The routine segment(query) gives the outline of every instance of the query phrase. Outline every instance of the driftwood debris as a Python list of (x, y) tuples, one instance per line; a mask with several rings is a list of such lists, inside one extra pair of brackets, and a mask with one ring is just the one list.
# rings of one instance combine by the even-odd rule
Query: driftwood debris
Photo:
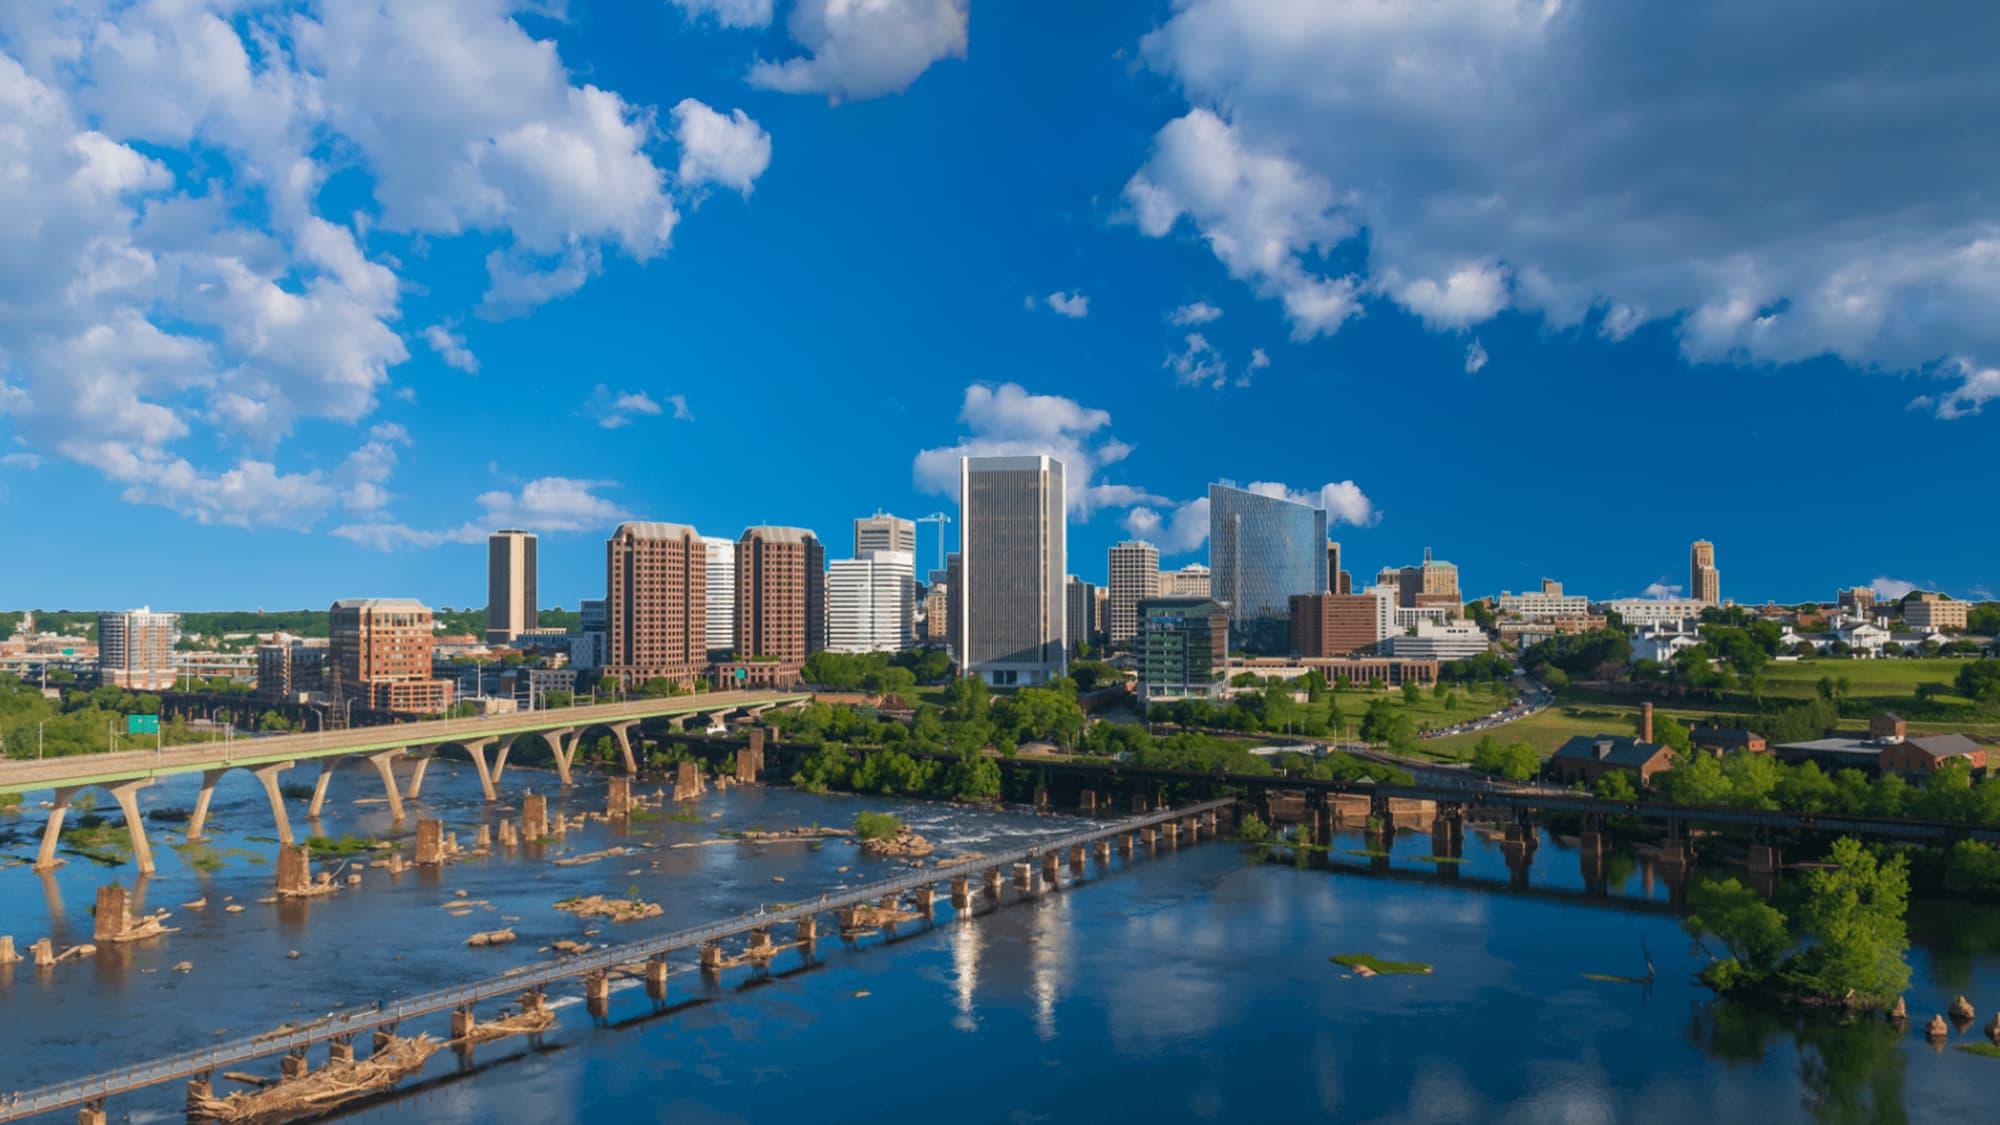
[[(222, 1097), (190, 1097), (188, 1107), (189, 1117), (232, 1123), (289, 1121), (326, 1114), (352, 1101), (390, 1087), (416, 1073), (443, 1044), (423, 1035), (410, 1038), (392, 1038), (366, 1059), (333, 1061), (321, 1069)], [(238, 1081), (258, 1082), (253, 1076), (230, 1073), (223, 1076)]]

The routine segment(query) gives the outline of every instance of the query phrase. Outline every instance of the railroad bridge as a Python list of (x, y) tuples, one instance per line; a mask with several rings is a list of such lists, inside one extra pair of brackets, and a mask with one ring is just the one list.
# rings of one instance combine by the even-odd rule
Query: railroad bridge
[[(306, 762), (319, 765), (307, 817), (318, 818), (334, 771), (343, 760), (369, 761), (379, 776), (394, 820), (405, 819), (404, 799), (419, 797), (430, 760), (449, 750), (467, 756), (477, 770), (486, 800), (495, 801), (511, 750), (523, 736), (539, 736), (549, 747), (562, 785), (571, 785), (574, 759), (588, 736), (608, 735), (616, 742), (627, 775), (639, 772), (631, 736), (644, 723), (679, 729), (716, 720), (751, 721), (772, 709), (806, 703), (809, 693), (751, 691), (714, 693), (532, 711), (478, 718), (431, 720), (339, 730), (236, 739), (113, 753), (0, 763), (0, 795), (53, 789), (53, 800), (34, 868), (46, 871), (61, 862), (56, 853), (68, 808), (78, 792), (94, 786), (107, 792), (121, 809), (140, 874), (152, 874), (155, 866), (136, 796), (162, 777), (199, 772), (202, 781), (186, 831), (190, 842), (201, 838), (216, 785), (229, 770), (246, 770), (258, 779), (267, 795), (277, 837), (285, 844), (295, 843), (279, 777)], [(407, 763), (404, 777), (398, 776), (398, 763)]]

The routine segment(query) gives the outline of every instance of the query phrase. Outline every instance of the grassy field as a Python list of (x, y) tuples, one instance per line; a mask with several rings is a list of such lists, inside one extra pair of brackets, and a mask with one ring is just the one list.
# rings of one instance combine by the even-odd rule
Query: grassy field
[(1469, 760), (1479, 739), (1489, 734), (1502, 743), (1520, 741), (1528, 743), (1545, 757), (1575, 735), (1614, 734), (1636, 734), (1638, 709), (1593, 704), (1584, 706), (1553, 706), (1531, 716), (1484, 731), (1453, 735), (1420, 743), (1419, 753), (1448, 760)]
[[(1952, 658), (1883, 660), (1808, 660), (1768, 665), (1765, 694), (1767, 701), (1811, 698), (1822, 676), (1849, 679), (1847, 713), (1842, 728), (1862, 729), (1866, 722), (1854, 714), (1898, 710), (1915, 717), (1937, 706), (1969, 706), (1970, 701), (1948, 693), (1939, 695), (1931, 706), (1915, 699), (1916, 686), (1925, 682), (1950, 684), (1966, 661)], [(1490, 733), (1503, 742), (1524, 741), (1546, 756), (1575, 734), (1636, 734), (1641, 701), (1566, 688), (1561, 703), (1534, 716), (1482, 732), (1450, 736), (1422, 743), (1423, 753), (1452, 760), (1468, 759), (1482, 734)], [(1717, 714), (1738, 715), (1756, 710), (1750, 696), (1736, 692), (1716, 701), (1674, 700), (1671, 705), (1659, 704), (1657, 712), (1692, 725), (1712, 721)], [(2000, 738), (2000, 722), (1911, 718), (1910, 729), (1923, 733), (1956, 732)]]
[(1812, 659), (1771, 663), (1765, 668), (1766, 695), (1806, 699), (1815, 694), (1818, 681), (1823, 677), (1848, 678), (1850, 695), (1858, 697), (1912, 698), (1918, 685), (1927, 681), (1951, 686), (1960, 669), (1975, 658), (1940, 658), (1859, 660), (1841, 659)]

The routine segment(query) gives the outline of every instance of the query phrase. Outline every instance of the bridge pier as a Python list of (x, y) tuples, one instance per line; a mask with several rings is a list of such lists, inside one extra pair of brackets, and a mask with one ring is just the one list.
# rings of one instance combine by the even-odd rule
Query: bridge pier
[(579, 740), (578, 730), (574, 726), (539, 732), (551, 748), (561, 785), (567, 787), (573, 784), (571, 768)]
[(586, 975), (584, 979), (587, 1009), (594, 1019), (603, 1019), (607, 1017), (610, 992), (608, 972), (596, 971)]
[(631, 810), (631, 779), (627, 777), (612, 777), (607, 780), (606, 810), (608, 815), (615, 818), (628, 815)]
[(925, 885), (914, 892), (917, 910), (925, 917), (930, 917), (934, 914), (935, 908), (936, 891), (934, 886)]
[(668, 978), (668, 959), (663, 955), (658, 955), (647, 960), (645, 968), (645, 986), (649, 998), (656, 1002), (662, 1002), (666, 998)]
[(102, 1098), (85, 1103), (79, 1110), (78, 1117), (78, 1125), (106, 1125), (107, 1117)]
[(444, 859), (442, 821), (434, 818), (418, 818), (417, 831), (413, 863), (422, 866), (433, 866), (441, 864)]
[(514, 744), (519, 738), (520, 734), (513, 734), (496, 740), (498, 748), (494, 756), (491, 774), (493, 783), (497, 784), (502, 778), (508, 757)]
[(69, 804), (79, 787), (59, 787), (54, 792), (53, 806), (45, 826), (43, 837), (33, 870), (40, 872), (52, 870), (63, 862), (57, 857), (56, 853)]
[(1134, 843), (1133, 834), (1129, 832), (1119, 834), (1117, 838), (1119, 851), (1123, 856), (1128, 858), (1132, 856), (1134, 849)]
[(383, 784), (394, 822), (400, 823), (406, 818), (402, 797), (394, 771), (394, 762), (407, 752), (403, 747), (368, 754), (367, 758), (375, 768)]
[(711, 940), (703, 943), (700, 948), (700, 968), (703, 973), (709, 975), (716, 975), (721, 971), (722, 947), (720, 942)]
[(137, 806), (137, 792), (153, 783), (150, 777), (120, 783), (110, 787), (109, 791), (118, 805), (125, 820), (132, 850), (141, 876), (155, 874), (156, 869), (143, 821)]
[(951, 881), (951, 894), (952, 904), (955, 910), (962, 911), (969, 909), (971, 896), (970, 881), (967, 876), (954, 876)]
[(1085, 788), (1082, 792), (1079, 799), (1079, 811), (1085, 816), (1095, 816), (1099, 808), (1099, 795), (1094, 789)]
[(465, 1038), (472, 1034), (477, 1025), (476, 1015), (472, 1006), (468, 1004), (454, 1009), (451, 1016), (450, 1037), (455, 1040)]
[(414, 756), (414, 763), (408, 788), (405, 795), (411, 800), (415, 800), (419, 798), (429, 764), (432, 756), (428, 754)]
[(1108, 865), (1111, 857), (1111, 845), (1109, 839), (1099, 838), (1094, 844), (1094, 852), (1095, 858), (1099, 865)]
[(328, 1056), (329, 1065), (340, 1063), (352, 1063), (355, 1059), (353, 1043), (353, 1033), (335, 1036), (329, 1045)]
[(1754, 874), (1774, 874), (1782, 868), (1782, 858), (1779, 849), (1774, 845), (1754, 842), (1749, 849), (1749, 870)]
[(1060, 856), (1055, 852), (1051, 851), (1042, 856), (1042, 878), (1050, 890), (1059, 888)]
[(809, 916), (799, 920), (795, 927), (795, 940), (804, 944), (809, 948), (817, 942), (817, 916)]
[(489, 752), (497, 739), (489, 738), (472, 740), (460, 743), (467, 752), (473, 763), (479, 778), (484, 798), (489, 803), (497, 801), (497, 792), (495, 786), (496, 776), (489, 759)]
[(378, 1054), (389, 1047), (396, 1039), (396, 1029), (397, 1025), (392, 1023), (384, 1027), (379, 1028), (374, 1031), (371, 1038), (371, 1053)]
[(288, 1052), (281, 1060), (281, 1076), (285, 1079), (296, 1079), (304, 1076), (311, 1070), (304, 1046)]
[(205, 1072), (188, 1080), (186, 1088), (186, 1109), (191, 1120), (195, 1118), (200, 1109), (213, 1095), (211, 1072)]
[(203, 837), (212, 799), (216, 786), (225, 770), (221, 769), (203, 771), (202, 780), (193, 811), (190, 818), (186, 835), (186, 843), (198, 843)]
[(1073, 872), (1081, 873), (1085, 863), (1085, 848), (1079, 844), (1071, 847), (1068, 859)]
[(1031, 890), (1033, 886), (1033, 870), (1032, 865), (1024, 861), (1020, 861), (1013, 864), (1013, 878), (1016, 888), (1025, 891)]
[(521, 827), (521, 836), (524, 842), (539, 842), (549, 834), (549, 823), (546, 797), (530, 792), (524, 795), (522, 802)]
[(343, 758), (339, 757), (327, 757), (319, 759), (319, 771), (315, 781), (313, 794), (308, 809), (308, 820), (317, 821), (320, 817), (331, 778)]
[(628, 777), (636, 776), (639, 772), (631, 742), (631, 732), (639, 724), (635, 721), (612, 725), (610, 729), (617, 745)]
[(1002, 896), (1002, 890), (1004, 878), (1002, 871), (996, 867), (986, 871), (984, 877), (984, 888), (987, 895), (997, 906)]

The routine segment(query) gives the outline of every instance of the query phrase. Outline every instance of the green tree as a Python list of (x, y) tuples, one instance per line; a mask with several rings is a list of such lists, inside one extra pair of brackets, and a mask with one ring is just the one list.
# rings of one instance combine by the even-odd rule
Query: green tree
[(1831, 868), (1809, 871), (1806, 876), (1806, 896), (1798, 911), (1801, 934), (1811, 943), (1796, 959), (1796, 970), (1816, 993), (1830, 997), (1851, 997), (1868, 1006), (1881, 1006), (1908, 987), (1910, 972), (1906, 957), (1908, 945), (1905, 918), (1908, 894), (1908, 864), (1900, 854), (1883, 863), (1857, 840), (1843, 836), (1830, 849)]
[(1717, 882), (1698, 882), (1688, 893), (1692, 911), (1683, 921), (1684, 928), (1697, 939), (1714, 938), (1722, 944), (1728, 955), (1709, 965), (1702, 978), (1722, 992), (1767, 978), (1793, 943), (1787, 929), (1785, 915), (1764, 901), (1757, 892), (1733, 878)]
[(1722, 805), (1730, 803), (1733, 788), (1719, 761), (1709, 755), (1697, 753), (1685, 758), (1677, 758), (1673, 768), (1657, 776), (1653, 785), (1664, 799), (1673, 803), (1688, 805)]
[(1593, 789), (1596, 795), (1607, 800), (1629, 801), (1637, 800), (1639, 795), (1631, 773), (1623, 770), (1612, 770), (1600, 775), (1594, 784)]

